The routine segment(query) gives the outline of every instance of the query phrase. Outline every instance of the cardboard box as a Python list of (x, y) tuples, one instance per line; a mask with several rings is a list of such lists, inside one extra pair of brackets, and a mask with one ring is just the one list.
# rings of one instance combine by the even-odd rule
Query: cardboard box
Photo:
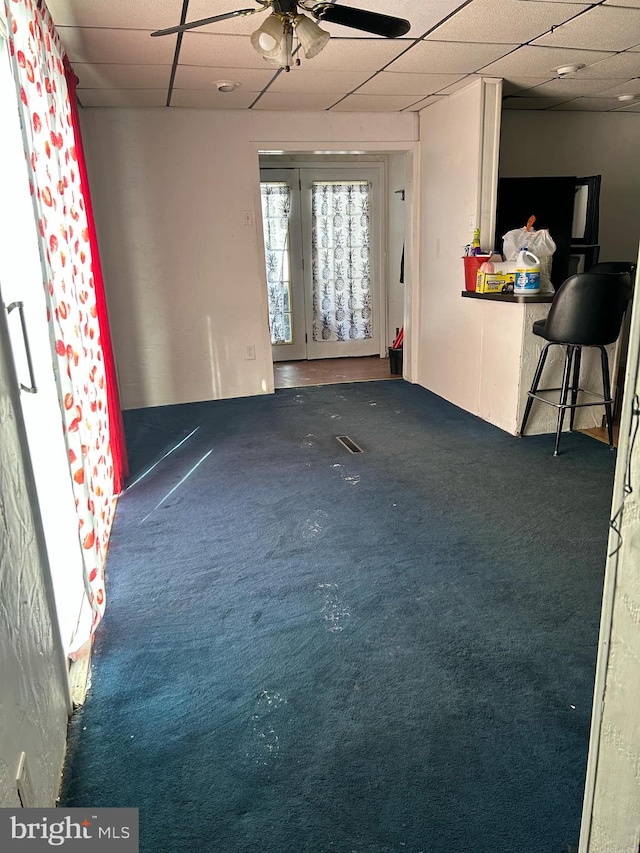
[(506, 273), (502, 274), (496, 273), (491, 274), (478, 271), (476, 281), (476, 293), (500, 293), (505, 285), (514, 285), (515, 281), (515, 273)]

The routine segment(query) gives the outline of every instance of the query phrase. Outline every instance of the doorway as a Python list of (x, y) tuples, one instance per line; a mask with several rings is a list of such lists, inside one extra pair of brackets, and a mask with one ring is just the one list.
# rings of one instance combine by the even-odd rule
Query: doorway
[(381, 272), (384, 252), (381, 202), (383, 178), (382, 164), (351, 164), (339, 167), (317, 166), (261, 169), (261, 200), (273, 362), (379, 356), (384, 353), (384, 326), (386, 315), (386, 284)]

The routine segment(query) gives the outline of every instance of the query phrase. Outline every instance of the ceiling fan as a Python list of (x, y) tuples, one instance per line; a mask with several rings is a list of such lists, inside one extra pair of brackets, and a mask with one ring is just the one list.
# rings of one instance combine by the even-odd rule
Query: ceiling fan
[[(405, 35), (411, 26), (407, 20), (338, 4), (329, 1), (321, 2), (314, 0), (256, 0), (257, 8), (240, 9), (206, 18), (180, 24), (176, 26), (152, 32), (151, 36), (158, 36), (174, 34), (232, 18), (248, 16), (271, 8), (271, 13), (251, 36), (252, 45), (268, 63), (289, 71), (293, 64), (299, 65), (301, 59), (293, 57), (301, 48), (306, 58), (313, 58), (324, 48), (331, 36), (303, 12), (309, 12), (317, 21), (338, 24), (386, 38), (395, 38)], [(293, 48), (294, 37), (299, 45)]]

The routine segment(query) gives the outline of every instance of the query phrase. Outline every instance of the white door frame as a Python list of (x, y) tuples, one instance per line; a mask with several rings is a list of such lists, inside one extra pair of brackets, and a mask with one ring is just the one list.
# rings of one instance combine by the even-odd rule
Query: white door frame
[[(413, 187), (418, 185), (417, 174), (419, 158), (413, 154), (417, 147), (417, 143), (367, 143), (367, 151), (362, 151), (362, 143), (347, 143), (321, 152), (324, 157), (335, 155), (336, 159), (317, 160), (304, 158), (304, 154), (318, 154), (317, 145), (294, 143), (279, 144), (254, 141), (259, 177), (262, 170), (293, 169), (324, 169), (328, 171), (346, 168), (356, 170), (376, 169), (379, 175), (379, 218), (380, 236), (379, 279), (380, 285), (376, 305), (380, 335), (377, 352), (382, 357), (386, 355), (387, 343), (386, 339), (388, 310), (387, 299), (389, 270), (387, 242), (388, 220), (386, 199), (388, 195), (386, 162), (382, 160), (367, 159), (367, 155), (374, 158), (388, 154), (404, 154), (406, 158), (405, 217), (407, 234), (405, 248), (405, 377), (411, 381), (412, 372), (407, 355), (411, 352), (410, 331), (411, 324), (407, 322), (407, 313), (417, 298), (407, 291), (415, 287), (412, 277), (412, 270), (418, 269), (417, 259), (412, 257), (420, 242), (412, 234), (414, 218), (414, 198)], [(260, 251), (264, 260), (263, 232), (262, 228), (260, 192), (258, 180), (255, 198), (256, 222), (260, 243)], [(276, 155), (281, 158), (280, 162), (271, 161), (259, 163), (262, 154), (272, 157)], [(356, 154), (362, 159), (345, 161), (339, 157), (346, 154)], [(266, 274), (262, 270), (266, 306), (267, 302)]]

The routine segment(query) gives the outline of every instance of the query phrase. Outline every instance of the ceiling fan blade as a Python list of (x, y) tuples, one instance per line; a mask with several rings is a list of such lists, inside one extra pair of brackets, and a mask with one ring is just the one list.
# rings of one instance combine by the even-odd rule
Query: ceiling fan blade
[(329, 3), (320, 3), (312, 8), (312, 14), (321, 21), (338, 24), (357, 29), (388, 38), (395, 38), (405, 35), (410, 29), (411, 25), (407, 20), (355, 8)]
[(151, 33), (151, 36), (161, 36), (184, 32), (184, 31), (220, 21), (236, 17), (250, 15), (256, 12), (264, 11), (264, 6), (261, 8), (241, 9), (211, 17), (190, 22), (157, 31)]

